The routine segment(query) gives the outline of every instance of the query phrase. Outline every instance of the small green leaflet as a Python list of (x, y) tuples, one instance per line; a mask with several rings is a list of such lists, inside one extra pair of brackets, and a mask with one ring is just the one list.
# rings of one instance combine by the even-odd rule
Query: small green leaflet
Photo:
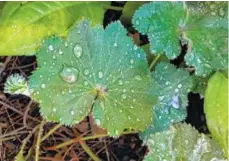
[(227, 58), (228, 54), (228, 21), (227, 17), (228, 13), (228, 7), (227, 2), (189, 2), (187, 7), (181, 2), (153, 2), (144, 5), (134, 13), (133, 21), (134, 27), (142, 33), (147, 34), (150, 41), (151, 49), (153, 54), (165, 52), (168, 58), (173, 59), (180, 54), (181, 45), (188, 44), (188, 50), (185, 58), (186, 64), (195, 67), (195, 74), (198, 76), (208, 76), (212, 71), (223, 70), (227, 68), (228, 60)]
[(205, 94), (204, 107), (204, 111), (206, 115), (207, 123), (209, 129), (214, 139), (218, 141), (222, 148), (223, 148), (226, 155), (228, 158), (228, 106), (228, 80), (224, 75), (219, 72), (216, 72), (210, 79), (208, 83), (208, 86)]
[(213, 71), (224, 69), (228, 69), (228, 2), (188, 2), (189, 17), (187, 18), (187, 22), (184, 28), (183, 38), (187, 40), (189, 48), (187, 53), (185, 57), (186, 64), (193, 66), (196, 68), (195, 74), (199, 76), (205, 76), (209, 75)]
[[(51, 2), (6, 2), (0, 14), (0, 55), (30, 55), (34, 54), (40, 46), (43, 39), (48, 37), (52, 35), (62, 36), (66, 36), (69, 29), (73, 24), (78, 22), (82, 20), (82, 17), (86, 17), (91, 19), (94, 24), (102, 24), (105, 11), (103, 7), (107, 2), (59, 2), (55, 1)], [(93, 12), (90, 11), (93, 10)]]
[(125, 24), (131, 24), (132, 17), (136, 9), (137, 9), (144, 4), (148, 2), (145, 1), (127, 1), (124, 6), (123, 11), (122, 9), (122, 14), (120, 18), (121, 22)]
[(173, 65), (166, 62), (160, 62), (156, 67), (155, 71), (152, 72), (152, 77), (154, 81), (158, 84), (159, 84), (159, 87), (156, 92), (158, 97), (158, 102), (153, 108), (153, 122), (151, 126), (141, 134), (141, 138), (145, 141), (147, 142), (147, 140), (150, 136), (152, 134), (159, 131), (167, 130), (172, 123), (176, 123), (182, 121), (186, 118), (186, 106), (188, 105), (188, 101), (187, 96), (191, 89), (193, 85), (192, 77), (190, 76), (188, 72), (182, 69), (178, 69)]
[(144, 51), (133, 44), (132, 40), (126, 36), (127, 32), (119, 22), (112, 23), (104, 30), (102, 26), (90, 27), (89, 21), (85, 20), (72, 30), (66, 40), (55, 37), (49, 38), (42, 46), (37, 55), (38, 65), (37, 69), (30, 78), (29, 87), (32, 94), (32, 98), (38, 101), (41, 107), (40, 112), (48, 121), (60, 122), (67, 125), (73, 125), (79, 122), (92, 111), (96, 124), (107, 129), (108, 133), (113, 136), (117, 136), (125, 129), (136, 129), (143, 131), (152, 121), (152, 107), (156, 102), (156, 96), (154, 96), (154, 89), (158, 85), (151, 79)]
[(181, 49), (179, 40), (180, 32), (179, 27), (184, 24), (183, 23), (184, 15), (184, 10), (183, 3), (181, 2), (153, 2), (145, 4), (136, 11), (132, 20), (132, 22), (135, 28), (139, 31), (144, 34), (147, 34), (150, 42), (151, 48), (151, 52), (156, 55), (159, 54), (163, 54), (163, 52), (165, 52), (168, 58), (173, 59), (177, 57), (180, 53)]
[(194, 84), (193, 87), (191, 91), (194, 93), (199, 93), (199, 94), (202, 99), (205, 95), (205, 93), (208, 83), (208, 81), (211, 75), (209, 75), (206, 77), (201, 77), (194, 75), (192, 75), (193, 80)]
[(223, 153), (222, 151), (216, 143), (215, 141), (209, 138), (203, 134), (197, 133), (199, 132), (189, 125), (184, 123), (184, 124), (179, 123), (170, 127), (169, 131), (165, 131), (156, 133), (150, 137), (149, 144), (149, 152), (144, 159), (144, 161), (227, 161), (223, 159)]

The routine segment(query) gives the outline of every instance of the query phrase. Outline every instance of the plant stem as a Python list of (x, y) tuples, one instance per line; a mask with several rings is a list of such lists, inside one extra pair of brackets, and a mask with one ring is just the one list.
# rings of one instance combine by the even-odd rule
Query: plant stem
[(100, 160), (91, 150), (86, 144), (85, 141), (81, 140), (79, 140), (79, 142), (80, 144), (90, 157), (95, 161), (100, 161)]
[(151, 71), (157, 62), (161, 55), (157, 55), (151, 63), (149, 67), (150, 71)]
[(39, 153), (41, 140), (41, 136), (43, 131), (43, 127), (45, 123), (45, 122), (43, 119), (39, 127), (39, 130), (37, 136), (37, 140), (35, 150), (35, 161), (39, 161)]
[(107, 6), (106, 4), (104, 7), (105, 9), (109, 9), (118, 11), (122, 11), (123, 9), (123, 7), (111, 6)]
[(46, 135), (41, 138), (41, 142), (48, 138), (51, 134), (53, 134), (56, 130), (62, 126), (62, 124), (58, 123), (60, 124), (55, 125)]
[[(54, 146), (45, 148), (48, 150), (56, 150), (65, 146), (71, 145), (72, 143), (76, 143), (80, 141), (78, 140), (82, 140), (84, 141), (92, 139), (95, 139), (103, 137), (110, 136), (107, 134), (101, 134), (99, 135), (90, 136), (82, 137), (79, 136), (73, 139), (67, 141), (63, 143), (59, 143), (61, 144)], [(130, 134), (134, 134), (140, 132), (138, 131), (127, 131), (125, 132), (124, 132), (120, 135)]]

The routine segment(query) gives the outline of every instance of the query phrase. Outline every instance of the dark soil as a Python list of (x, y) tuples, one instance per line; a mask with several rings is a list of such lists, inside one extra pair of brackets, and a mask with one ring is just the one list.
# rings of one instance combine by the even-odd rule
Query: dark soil
[[(42, 119), (39, 113), (39, 105), (28, 97), (21, 95), (14, 96), (3, 93), (4, 82), (9, 75), (13, 73), (19, 73), (28, 78), (36, 68), (36, 56), (21, 56), (19, 57), (0, 57), (0, 62), (4, 63), (0, 67), (0, 161), (13, 161), (16, 155), (19, 151), (23, 141), (34, 128), (40, 123)], [(62, 126), (52, 135), (43, 142), (41, 143), (40, 150), (40, 161), (84, 161), (91, 160), (79, 143), (73, 143), (70, 145), (60, 149), (54, 150), (47, 150), (47, 147), (49, 147), (57, 145), (82, 134), (91, 135), (92, 128), (89, 121), (89, 117), (88, 117), (76, 126), (70, 127)], [(142, 142), (139, 138), (137, 134), (133, 134), (129, 135), (123, 135), (118, 138), (103, 137), (103, 138), (86, 141), (86, 143), (96, 155), (105, 161), (139, 161), (143, 160), (144, 156), (147, 152), (147, 147), (142, 146)], [(205, 117), (203, 111), (203, 101), (198, 94), (189, 93), (188, 98), (189, 98), (188, 115), (186, 121), (196, 127), (200, 132), (209, 133), (206, 126)], [(105, 14), (104, 23), (104, 27), (111, 22), (120, 19), (121, 11), (108, 10)], [(26, 154), (30, 148), (34, 148), (37, 136), (37, 130), (28, 141), (24, 150)], [(186, 51), (185, 46), (177, 60), (172, 61), (170, 62), (178, 66), (183, 63), (183, 57)], [(55, 124), (51, 123), (45, 124), (43, 134), (46, 134)], [(123, 6), (126, 2), (112, 2), (112, 5), (117, 6)], [(139, 36), (143, 42), (143, 43), (148, 41), (144, 35)], [(134, 31), (130, 26), (127, 30)], [(31, 158), (29, 160), (33, 161), (35, 159)], [(2, 138), (8, 139), (3, 141)]]

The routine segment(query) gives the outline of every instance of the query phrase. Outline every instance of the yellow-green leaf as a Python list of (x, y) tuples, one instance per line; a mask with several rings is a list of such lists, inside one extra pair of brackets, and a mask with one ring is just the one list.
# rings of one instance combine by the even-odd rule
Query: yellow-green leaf
[(210, 79), (208, 83), (208, 86), (205, 95), (204, 110), (206, 115), (208, 128), (212, 134), (213, 138), (218, 141), (221, 146), (224, 150), (226, 155), (227, 155), (228, 149), (228, 80), (224, 75), (219, 72), (216, 72)]
[(35, 53), (41, 44), (43, 39), (51, 35), (64, 36), (66, 35), (72, 25), (80, 20), (84, 17), (90, 18), (94, 24), (102, 23), (105, 10), (103, 8), (103, 2), (57, 2), (59, 1), (45, 2), (38, 1), (36, 2), (7, 2), (2, 10), (0, 18), (0, 55), (31, 55)]

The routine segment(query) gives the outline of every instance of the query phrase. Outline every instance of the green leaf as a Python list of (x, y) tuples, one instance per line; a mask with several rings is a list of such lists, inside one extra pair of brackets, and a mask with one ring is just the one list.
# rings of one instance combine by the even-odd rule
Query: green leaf
[(227, 69), (228, 59), (227, 60), (228, 52), (228, 21), (227, 17), (228, 13), (228, 7), (227, 2), (188, 2), (188, 9), (184, 6), (182, 2), (175, 3), (173, 2), (152, 2), (145, 5), (135, 12), (133, 19), (133, 23), (136, 29), (142, 33), (147, 34), (150, 41), (152, 53), (156, 55), (165, 52), (169, 59), (173, 59), (179, 55), (181, 51), (180, 41), (182, 45), (188, 44), (188, 50), (185, 58), (186, 64), (195, 67), (195, 74), (198, 76), (205, 76), (210, 75), (214, 71), (223, 70)]
[(204, 105), (204, 111), (206, 115), (207, 123), (209, 129), (212, 134), (213, 138), (215, 138), (219, 143), (224, 150), (224, 151), (228, 158), (228, 156), (227, 151), (228, 153), (228, 80), (224, 75), (219, 72), (216, 72), (210, 79), (208, 83), (208, 85), (205, 96)]
[(4, 7), (1, 13), (0, 22), (0, 55), (30, 55), (35, 53), (40, 46), (43, 39), (48, 37), (52, 35), (62, 36), (66, 36), (69, 29), (72, 25), (82, 19), (82, 17), (87, 17), (91, 19), (94, 24), (102, 23), (105, 10), (103, 8), (103, 2), (59, 2), (55, 1), (51, 2), (40, 2), (7, 2)]
[(179, 29), (183, 22), (184, 16), (185, 14), (183, 4), (182, 2), (153, 2), (149, 3), (144, 5), (145, 6), (140, 7), (140, 9), (135, 12), (132, 22), (135, 28), (139, 31), (144, 34), (147, 34), (150, 42), (151, 48), (151, 52), (156, 55), (165, 52), (168, 58), (173, 59), (177, 57), (180, 53), (181, 50), (179, 40), (180, 35), (180, 31)]
[(210, 75), (206, 77), (202, 77), (194, 75), (192, 76), (194, 84), (192, 90), (190, 90), (194, 93), (199, 93), (202, 99), (205, 95), (205, 93), (208, 83), (208, 81), (210, 77)]
[(74, 125), (80, 121), (92, 111), (96, 124), (107, 129), (108, 133), (113, 136), (121, 133), (125, 128), (143, 130), (152, 122), (152, 107), (156, 102), (156, 98), (153, 94), (157, 84), (151, 79), (144, 51), (133, 44), (132, 39), (126, 36), (127, 32), (119, 22), (111, 23), (105, 30), (100, 26), (91, 28), (88, 21), (84, 21), (72, 30), (66, 40), (54, 37), (47, 40), (42, 46), (37, 55), (38, 63), (38, 68), (30, 78), (29, 87), (32, 92), (32, 98), (38, 101), (41, 107), (41, 114), (50, 121), (60, 122), (67, 125)]
[(203, 134), (199, 134), (198, 131), (189, 125), (180, 123), (173, 126), (167, 131), (160, 132), (153, 135), (152, 134), (148, 143), (149, 147), (149, 152), (146, 156), (144, 160), (145, 161), (215, 161), (219, 159), (223, 159), (223, 152), (215, 142)]
[(186, 62), (187, 64), (195, 67), (195, 74), (199, 76), (205, 76), (209, 74), (213, 71), (223, 69), (227, 69), (228, 65), (228, 2), (188, 2), (188, 8), (189, 16), (185, 25), (183, 29), (183, 36), (188, 42), (188, 48), (189, 46), (188, 52), (185, 57)]
[(146, 3), (148, 2), (144, 1), (127, 1), (125, 5), (124, 6), (121, 17), (120, 18), (121, 22), (125, 24), (131, 24), (131, 20), (135, 11), (141, 6)]
[(187, 96), (191, 89), (193, 85), (192, 79), (188, 72), (182, 69), (176, 69), (176, 67), (171, 64), (164, 62), (160, 62), (156, 67), (155, 71), (153, 72), (152, 73), (152, 77), (155, 82), (159, 84), (159, 88), (157, 88), (156, 93), (158, 97), (158, 102), (153, 108), (153, 116), (154, 114), (153, 120), (154, 118), (152, 125), (140, 135), (143, 140), (147, 140), (151, 134), (160, 131), (167, 130), (172, 123), (176, 123), (181, 121), (185, 119), (186, 117), (186, 106), (188, 105), (188, 101)]

